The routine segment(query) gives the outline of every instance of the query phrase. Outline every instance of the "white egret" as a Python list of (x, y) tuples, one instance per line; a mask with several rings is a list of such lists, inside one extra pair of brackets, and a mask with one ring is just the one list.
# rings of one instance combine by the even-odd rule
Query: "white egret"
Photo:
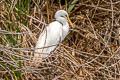
[(50, 23), (50, 25), (49, 23), (47, 27), (46, 25), (46, 27), (40, 35), (36, 44), (35, 49), (34, 58), (43, 58), (47, 57), (50, 53), (51, 52), (52, 52), (61, 41), (64, 40), (64, 39), (66, 36), (69, 30), (69, 23), (70, 23), (72, 27), (73, 27), (73, 26), (68, 16), (68, 13), (64, 10), (60, 10), (56, 12), (55, 15), (55, 21)]

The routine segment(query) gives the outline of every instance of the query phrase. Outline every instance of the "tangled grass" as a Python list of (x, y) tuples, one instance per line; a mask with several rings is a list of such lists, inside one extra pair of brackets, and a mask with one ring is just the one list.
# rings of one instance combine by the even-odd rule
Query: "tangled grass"
[[(0, 79), (3, 80), (36, 80), (34, 79), (41, 80), (120, 80), (120, 0), (1, 0), (0, 3)], [(59, 44), (55, 51), (54, 51), (42, 62), (33, 62), (32, 60), (34, 48), (35, 44), (40, 33), (45, 27), (45, 25), (53, 21), (54, 21), (54, 13), (60, 9), (66, 9), (69, 13), (69, 15), (75, 27), (74, 29), (70, 29), (70, 32), (66, 38), (63, 42)]]

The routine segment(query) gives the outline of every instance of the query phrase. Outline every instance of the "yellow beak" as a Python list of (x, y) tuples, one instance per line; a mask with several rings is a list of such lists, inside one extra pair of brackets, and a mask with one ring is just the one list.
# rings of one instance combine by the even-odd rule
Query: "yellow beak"
[(72, 28), (75, 28), (71, 21), (69, 17), (67, 16), (68, 21)]

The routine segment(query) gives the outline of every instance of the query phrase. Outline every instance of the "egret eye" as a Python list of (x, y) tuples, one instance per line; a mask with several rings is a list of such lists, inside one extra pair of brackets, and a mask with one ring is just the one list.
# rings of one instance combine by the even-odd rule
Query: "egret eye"
[(65, 17), (63, 18), (67, 19), (67, 15), (61, 15), (61, 17)]

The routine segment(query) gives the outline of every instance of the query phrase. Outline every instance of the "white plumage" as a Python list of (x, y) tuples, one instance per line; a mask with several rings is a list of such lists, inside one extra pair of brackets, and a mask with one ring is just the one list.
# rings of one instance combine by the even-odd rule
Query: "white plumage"
[(34, 56), (37, 57), (45, 58), (46, 57), (50, 54), (50, 52), (54, 50), (59, 43), (60, 42), (65, 38), (69, 30), (68, 17), (68, 13), (64, 10), (60, 10), (56, 12), (55, 15), (55, 20), (57, 21), (52, 22), (47, 26), (46, 27), (40, 35), (37, 42), (35, 47), (35, 51)]

